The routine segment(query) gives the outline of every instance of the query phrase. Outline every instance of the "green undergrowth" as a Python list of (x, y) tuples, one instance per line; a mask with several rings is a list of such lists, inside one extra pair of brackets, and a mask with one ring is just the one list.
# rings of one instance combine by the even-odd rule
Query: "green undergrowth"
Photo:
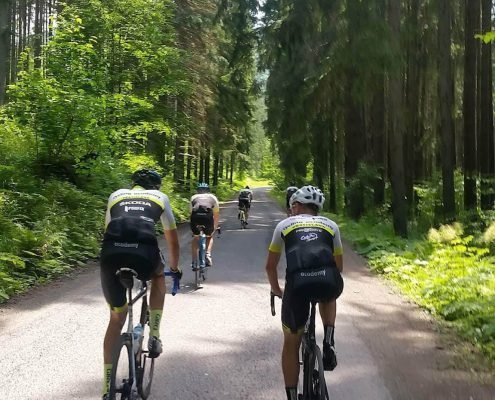
[(36, 283), (42, 283), (83, 264), (86, 259), (96, 256), (99, 244), (98, 233), (101, 229), (105, 202), (102, 197), (83, 192), (69, 183), (52, 180), (45, 182), (39, 186), (29, 186), (30, 192), (19, 189), (0, 189), (0, 269), (0, 302), (7, 300), (13, 293), (20, 292)]
[(495, 258), (484, 233), (477, 236), (464, 234), (461, 224), (442, 226), (438, 229), (430, 229), (428, 235), (414, 239), (406, 240), (395, 237), (389, 224), (371, 218), (362, 220), (358, 223), (334, 216), (340, 223), (343, 238), (351, 241), (356, 251), (367, 258), (371, 270), (386, 277), (397, 285), (401, 291), (426, 310), (448, 322), (464, 338), (477, 347), (486, 355), (493, 366), (495, 366)]

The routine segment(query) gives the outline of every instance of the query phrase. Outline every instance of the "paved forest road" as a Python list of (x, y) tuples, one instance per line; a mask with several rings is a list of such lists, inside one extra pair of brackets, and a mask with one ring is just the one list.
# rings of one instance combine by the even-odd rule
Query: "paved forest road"
[[(213, 255), (214, 265), (203, 290), (191, 291), (192, 274), (187, 267), (190, 261), (188, 227), (181, 227), (181, 263), (184, 267), (183, 291), (175, 297), (167, 295), (162, 326), (165, 353), (157, 361), (151, 399), (161, 400), (285, 400), (284, 387), (279, 363), (282, 338), (279, 316), (271, 317), (269, 306), (269, 290), (264, 271), (264, 263), (273, 228), (284, 215), (278, 206), (269, 199), (265, 189), (256, 189), (248, 230), (241, 231), (237, 220), (236, 202), (224, 203), (221, 210), (222, 238), (216, 239)], [(346, 247), (345, 262), (345, 289), (339, 303), (336, 337), (339, 367), (326, 375), (332, 400), (495, 400), (495, 387), (475, 383), (469, 373), (454, 371), (447, 350), (437, 349), (439, 341), (426, 315), (396, 295), (377, 278), (369, 274), (360, 258)], [(91, 264), (87, 270), (34, 291), (0, 308), (0, 398), (12, 400), (45, 399), (56, 400), (100, 398), (102, 369), (102, 342), (108, 312), (101, 293), (98, 268)], [(322, 327), (318, 323), (317, 335), (322, 338)]]

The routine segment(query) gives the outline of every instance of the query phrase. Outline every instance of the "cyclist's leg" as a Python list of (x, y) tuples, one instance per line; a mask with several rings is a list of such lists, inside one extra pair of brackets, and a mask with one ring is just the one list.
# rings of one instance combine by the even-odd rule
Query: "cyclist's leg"
[(284, 341), (282, 353), (282, 369), (288, 398), (295, 393), (297, 394), (297, 386), (300, 366), (299, 363), (299, 349), (305, 324), (309, 313), (309, 302), (304, 300), (292, 298), (290, 291), (290, 285), (286, 283), (282, 303), (282, 321), (284, 336)]
[(286, 388), (297, 388), (299, 373), (299, 349), (302, 337), (302, 331), (294, 333), (289, 330), (284, 329), (284, 339), (282, 353), (282, 367), (284, 378)]
[(199, 246), (198, 247), (199, 236), (195, 235), (192, 237), (191, 244), (191, 256), (192, 264), (194, 267), (197, 263), (198, 258), (198, 254)]
[(214, 218), (213, 214), (211, 214), (206, 217), (204, 225), (205, 226), (205, 230), (204, 231), (206, 235), (206, 262), (207, 266), (211, 266), (212, 264), (212, 256), (211, 258), (213, 244), (214, 240), (213, 241), (214, 223)]
[(333, 370), (337, 365), (337, 360), (335, 352), (334, 332), (335, 328), (336, 314), (336, 300), (325, 302), (319, 302), (319, 310), (324, 329), (323, 352), (323, 362), (325, 370)]
[[(110, 385), (110, 378), (112, 367), (112, 360), (113, 350), (117, 342), (126, 319), (127, 313), (127, 302), (125, 290), (118, 280), (115, 274), (116, 269), (109, 265), (102, 263), (101, 268), (101, 283), (105, 299), (110, 307), (110, 317), (104, 338), (103, 349), (104, 367), (103, 394), (108, 393)], [(101, 253), (104, 255), (104, 248)]]

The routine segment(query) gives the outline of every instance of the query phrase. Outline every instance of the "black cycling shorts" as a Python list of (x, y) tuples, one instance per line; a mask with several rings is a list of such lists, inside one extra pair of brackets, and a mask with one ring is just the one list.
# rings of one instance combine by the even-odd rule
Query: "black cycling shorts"
[(199, 224), (200, 225), (204, 226), (204, 232), (206, 236), (211, 236), (214, 230), (214, 219), (212, 210), (206, 210), (200, 209), (192, 212), (190, 220), (190, 226), (191, 230), (194, 235), (199, 235), (201, 231), (197, 228)]
[(238, 202), (238, 208), (240, 209), (244, 207), (248, 210), (250, 209), (250, 204), (249, 199), (245, 199), (241, 198)]
[(118, 269), (124, 267), (130, 268), (134, 270), (138, 273), (138, 279), (147, 280), (162, 273), (164, 267), (161, 260), (159, 249), (157, 245), (133, 243), (123, 243), (111, 241), (104, 241), (101, 252), (100, 261), (101, 283), (105, 299), (112, 309), (117, 309), (124, 306), (127, 302), (125, 289), (121, 284), (116, 274)]
[[(290, 279), (286, 281), (282, 302), (282, 308), (281, 317), (284, 330), (290, 330), (291, 333), (302, 333), (309, 316), (311, 296), (296, 296), (291, 292), (292, 283)], [(328, 290), (328, 300), (322, 301), (321, 302), (331, 301), (339, 297), (342, 292), (344, 284), (340, 273), (335, 267), (333, 275), (334, 279)]]

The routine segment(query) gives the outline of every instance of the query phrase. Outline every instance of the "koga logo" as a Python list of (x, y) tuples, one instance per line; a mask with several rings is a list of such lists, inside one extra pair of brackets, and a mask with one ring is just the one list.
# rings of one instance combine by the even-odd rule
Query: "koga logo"
[(314, 240), (318, 239), (318, 234), (314, 233), (308, 233), (310, 234), (301, 236), (300, 240), (303, 241), (309, 242)]
[(137, 206), (131, 207), (125, 206), (125, 209), (124, 207), (125, 212), (134, 211), (143, 211), (146, 209), (143, 207), (135, 207)]
[(300, 272), (300, 276), (303, 277), (311, 277), (326, 276), (326, 271), (324, 270), (320, 270), (322, 271), (304, 272)]
[(138, 243), (129, 243), (115, 242), (114, 245), (115, 247), (132, 248), (138, 248)]

